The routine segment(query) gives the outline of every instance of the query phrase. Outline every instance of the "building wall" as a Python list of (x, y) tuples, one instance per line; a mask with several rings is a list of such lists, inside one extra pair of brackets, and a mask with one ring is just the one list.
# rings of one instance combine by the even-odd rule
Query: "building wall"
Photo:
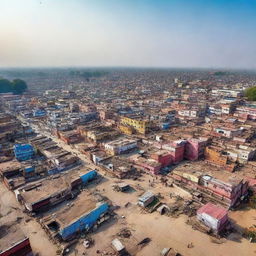
[(84, 215), (74, 222), (68, 226), (64, 227), (63, 229), (59, 231), (59, 233), (63, 240), (66, 240), (71, 237), (77, 233), (82, 231), (84, 230), (88, 230), (95, 224), (102, 214), (106, 213), (107, 212), (109, 207), (107, 203), (104, 203), (97, 207), (89, 213)]
[(167, 153), (165, 154), (153, 154), (151, 155), (152, 159), (153, 159), (159, 162), (160, 164), (161, 162), (161, 167), (165, 167), (173, 163), (173, 157), (171, 153)]
[(161, 168), (161, 164), (157, 165), (150, 165), (150, 163), (146, 162), (135, 161), (137, 162), (135, 164), (139, 167), (141, 167), (145, 169), (153, 174), (157, 175), (159, 172)]
[(80, 177), (81, 179), (83, 184), (85, 184), (90, 181), (96, 178), (97, 174), (98, 173), (94, 170), (92, 170), (85, 174)]
[(228, 216), (226, 215), (222, 218), (221, 219), (217, 219), (205, 213), (204, 213), (199, 214), (198, 212), (197, 217), (200, 221), (201, 221), (207, 226), (211, 228), (213, 230), (218, 233), (219, 232), (225, 227), (225, 225), (228, 221)]
[(216, 151), (215, 150), (208, 147), (206, 147), (205, 150), (205, 159), (211, 163), (218, 166), (222, 167), (226, 170), (232, 172), (234, 171), (236, 165), (234, 164), (229, 164), (227, 163), (228, 159), (228, 157), (221, 154), (220, 152)]
[(82, 137), (79, 132), (70, 133), (68, 134), (64, 132), (58, 132), (59, 136), (58, 137), (67, 144), (71, 144), (80, 142), (82, 139)]
[(203, 183), (201, 176), (199, 182), (196, 182), (197, 178), (194, 179), (192, 174), (191, 176), (191, 174), (187, 176), (185, 173), (180, 173), (176, 171), (172, 172), (172, 177), (181, 184), (182, 184), (190, 188), (195, 190), (208, 191), (208, 195), (210, 191), (212, 195), (219, 197), (218, 198), (225, 201), (222, 202), (226, 202), (231, 206), (232, 206), (238, 201), (240, 197), (247, 194), (248, 190), (248, 182), (242, 181), (238, 184), (236, 186), (232, 186), (228, 184), (225, 184), (221, 183), (214, 179), (216, 182), (210, 181), (212, 180), (207, 180)]
[(26, 144), (22, 145), (16, 144), (14, 147), (14, 152), (15, 156), (17, 159), (17, 160), (21, 161), (28, 160), (32, 158), (34, 154), (34, 150), (32, 146), (30, 144)]
[(227, 158), (226, 156), (222, 156), (221, 153), (209, 148), (210, 147), (206, 147), (205, 152), (205, 156), (206, 160), (210, 161), (211, 162), (215, 163), (219, 165), (225, 165), (227, 162)]
[(197, 160), (204, 155), (204, 149), (206, 145), (206, 141), (202, 141), (195, 139), (189, 139), (186, 144), (185, 147), (185, 158), (192, 161), (195, 160)]
[(28, 238), (25, 239), (17, 243), (12, 247), (6, 250), (7, 251), (0, 252), (0, 256), (32, 256), (33, 254), (32, 249), (30, 245), (30, 242)]
[(180, 162), (184, 159), (185, 145), (184, 143), (183, 145), (177, 146), (175, 147), (173, 152), (171, 152), (172, 156), (173, 156), (173, 160), (175, 164)]
[(128, 126), (122, 125), (119, 126), (120, 131), (127, 135), (131, 135), (133, 132), (132, 128)]
[(133, 127), (138, 133), (145, 134), (148, 130), (149, 126), (149, 122), (145, 120), (139, 120), (126, 117), (122, 117), (121, 120), (121, 124), (127, 125)]
[(122, 144), (121, 143), (117, 145), (115, 145), (112, 143), (106, 143), (105, 145), (105, 149), (109, 152), (114, 155), (123, 153), (124, 152), (130, 149), (136, 148), (137, 146), (137, 142), (135, 141), (133, 141), (128, 143), (126, 142)]

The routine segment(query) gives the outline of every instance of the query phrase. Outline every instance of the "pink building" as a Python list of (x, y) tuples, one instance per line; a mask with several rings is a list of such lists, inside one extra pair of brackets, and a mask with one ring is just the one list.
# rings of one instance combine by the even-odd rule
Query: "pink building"
[(169, 151), (163, 150), (161, 150), (151, 155), (151, 158), (155, 160), (159, 163), (161, 163), (161, 167), (165, 167), (173, 163), (173, 156)]
[(225, 229), (225, 228), (229, 222), (228, 217), (228, 211), (224, 208), (220, 206), (215, 205), (211, 203), (207, 203), (199, 209), (198, 208), (197, 214), (197, 218), (207, 226), (211, 228), (215, 233), (218, 233)]
[(156, 160), (152, 159), (147, 159), (142, 157), (138, 157), (138, 158), (133, 160), (134, 163), (136, 167), (141, 168), (142, 168), (147, 171), (153, 174), (158, 174), (161, 168), (161, 163), (158, 163)]
[(240, 116), (246, 117), (244, 116), (246, 116), (247, 119), (256, 120), (256, 108), (247, 106), (241, 106), (236, 108), (236, 113)]
[(170, 144), (165, 144), (161, 147), (164, 149), (169, 151), (173, 159), (173, 163), (176, 164), (180, 162), (184, 159), (184, 154), (185, 150), (186, 140), (177, 140), (179, 141), (175, 141)]
[(197, 139), (193, 138), (188, 140), (185, 146), (185, 153), (184, 157), (187, 159), (192, 161), (197, 160), (201, 157), (203, 157), (205, 148), (207, 144), (208, 139)]
[(218, 180), (208, 175), (202, 175), (200, 179), (200, 184), (202, 185), (208, 190), (221, 197), (222, 197), (222, 199), (226, 198), (231, 206), (234, 206), (247, 195), (248, 191), (248, 181), (238, 179), (233, 181), (225, 182)]
[(175, 171), (172, 172), (172, 177), (177, 183), (180, 186), (198, 191), (203, 191), (201, 192), (206, 193), (215, 199), (227, 206), (228, 208), (235, 207), (241, 203), (248, 194), (248, 180), (242, 180), (238, 179), (227, 182), (222, 181), (214, 178), (208, 175), (203, 175), (199, 172), (190, 173)]

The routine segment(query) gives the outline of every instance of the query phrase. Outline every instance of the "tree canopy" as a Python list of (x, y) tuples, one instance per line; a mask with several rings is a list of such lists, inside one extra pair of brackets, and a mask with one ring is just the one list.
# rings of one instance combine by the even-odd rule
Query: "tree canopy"
[(252, 87), (251, 87), (245, 90), (245, 95), (248, 99), (248, 100), (252, 101), (256, 101), (256, 86)]
[(15, 94), (21, 94), (25, 92), (27, 88), (27, 86), (26, 82), (20, 79), (15, 79), (12, 81), (10, 81), (7, 79), (0, 78), (0, 93), (9, 93), (11, 92)]

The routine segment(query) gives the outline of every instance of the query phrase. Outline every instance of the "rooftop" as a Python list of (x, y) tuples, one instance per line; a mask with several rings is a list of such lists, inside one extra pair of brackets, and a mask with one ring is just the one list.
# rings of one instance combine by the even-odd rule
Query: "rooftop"
[(9, 171), (16, 170), (20, 169), (22, 166), (22, 164), (16, 160), (11, 160), (13, 161), (8, 161), (0, 163), (0, 172), (4, 173), (5, 172)]
[(83, 191), (72, 204), (68, 205), (64, 208), (54, 213), (53, 215), (60, 225), (60, 228), (63, 228), (74, 222), (74, 221), (78, 219), (82, 216), (96, 208), (97, 201), (96, 203), (96, 201), (92, 199), (92, 195), (91, 195), (87, 192)]
[(207, 203), (199, 209), (198, 209), (197, 213), (199, 214), (203, 214), (204, 213), (216, 219), (220, 220), (227, 215), (228, 211), (224, 208), (220, 206), (212, 204), (213, 203)]
[(20, 189), (22, 197), (26, 203), (33, 203), (41, 200), (70, 187), (71, 182), (75, 179), (86, 173), (86, 170), (74, 170), (70, 172), (55, 175), (45, 179), (38, 182), (30, 183), (31, 184), (25, 186)]
[(13, 222), (8, 222), (10, 223), (1, 223), (0, 230), (0, 241), (1, 239), (0, 248), (0, 253), (14, 246), (15, 244), (20, 242), (26, 239), (26, 237), (23, 232), (19, 227), (18, 225)]

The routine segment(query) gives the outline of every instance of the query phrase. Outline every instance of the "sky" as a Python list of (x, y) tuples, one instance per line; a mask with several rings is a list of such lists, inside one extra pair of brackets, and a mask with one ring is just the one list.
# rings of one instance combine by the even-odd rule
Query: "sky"
[(0, 0), (0, 67), (91, 67), (178, 67), (229, 68), (256, 69), (256, 0)]

